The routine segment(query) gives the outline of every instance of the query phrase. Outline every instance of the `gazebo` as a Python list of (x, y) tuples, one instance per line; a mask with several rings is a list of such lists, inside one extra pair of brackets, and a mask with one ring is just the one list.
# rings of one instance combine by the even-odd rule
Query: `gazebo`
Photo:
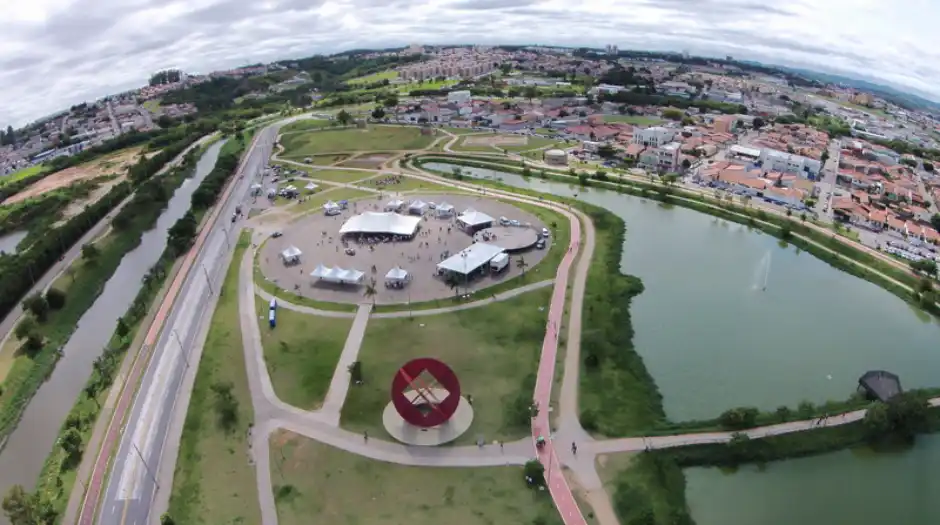
[(280, 256), (282, 260), (285, 265), (291, 265), (299, 263), (302, 252), (300, 249), (295, 246), (289, 246), (280, 252)]
[(342, 209), (340, 205), (332, 201), (328, 201), (323, 207), (325, 214), (329, 216), (336, 215), (340, 214)]
[(409, 213), (415, 215), (422, 215), (428, 209), (429, 205), (425, 202), (419, 199), (412, 201), (409, 205)]
[(389, 270), (385, 277), (386, 287), (393, 287), (402, 288), (411, 278), (409, 272), (400, 267), (397, 266)]
[(493, 226), (494, 218), (482, 212), (477, 211), (471, 208), (470, 207), (457, 217), (457, 221), (460, 226), (468, 232), (473, 233), (479, 230)]
[(309, 182), (305, 187), (305, 189), (309, 191), (313, 191), (317, 189), (319, 186), (316, 184), (312, 182)]
[(387, 212), (393, 212), (400, 211), (405, 204), (403, 200), (397, 199), (393, 199), (386, 204), (384, 210)]
[(437, 206), (435, 212), (437, 217), (444, 218), (453, 216), (455, 212), (454, 206), (446, 202), (443, 202)]
[(867, 372), (860, 377), (858, 381), (859, 385), (858, 390), (863, 393), (869, 399), (886, 402), (903, 391), (899, 377), (895, 374), (882, 370), (875, 370)]

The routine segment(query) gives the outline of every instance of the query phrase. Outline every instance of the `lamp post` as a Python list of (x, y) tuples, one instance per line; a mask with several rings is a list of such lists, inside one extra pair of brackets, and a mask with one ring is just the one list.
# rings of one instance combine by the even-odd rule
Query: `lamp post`
[(190, 363), (189, 358), (182, 343), (177, 330), (174, 328), (171, 332), (174, 336), (180, 348), (181, 355), (182, 355), (186, 363), (188, 369), (190, 367)]
[(154, 474), (150, 469), (147, 463), (136, 444), (132, 440), (131, 444), (138, 456), (141, 460), (146, 470), (150, 476), (158, 490), (159, 488), (159, 483), (156, 478)]

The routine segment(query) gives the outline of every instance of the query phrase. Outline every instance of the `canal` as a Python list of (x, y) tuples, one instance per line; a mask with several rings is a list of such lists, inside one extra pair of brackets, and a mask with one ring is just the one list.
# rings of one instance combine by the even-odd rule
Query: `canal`
[[(167, 243), (167, 232), (190, 208), (192, 195), (202, 181), (214, 167), (224, 140), (209, 147), (198, 161), (193, 176), (183, 182), (174, 193), (153, 229), (144, 233), (139, 246), (125, 255), (115, 272), (107, 282), (101, 294), (79, 321), (73, 334), (63, 349), (63, 354), (50, 377), (40, 388), (26, 409), (21, 420), (0, 453), (0, 494), (6, 494), (11, 486), (19, 484), (31, 490), (35, 485), (44, 462), (52, 448), (67, 415), (91, 374), (93, 363), (110, 339), (118, 320), (128, 309), (142, 286), (142, 278), (162, 255)], [(0, 523), (8, 523), (5, 517), (0, 517)]]
[[(676, 421), (714, 417), (727, 408), (747, 405), (769, 410), (782, 405), (845, 399), (855, 390), (858, 376), (870, 369), (886, 369), (899, 374), (905, 387), (940, 386), (940, 351), (937, 322), (877, 286), (847, 274), (768, 235), (700, 213), (610, 191), (565, 184), (477, 168), (460, 167), (465, 175), (499, 179), (505, 184), (578, 199), (605, 208), (624, 219), (627, 230), (621, 270), (641, 278), (646, 289), (631, 305), (636, 347), (660, 389), (668, 417)], [(732, 476), (713, 469), (689, 469), (688, 498), (698, 525), (749, 523), (791, 523), (802, 519), (809, 525), (847, 522), (853, 517), (856, 524), (884, 524), (871, 513), (820, 514), (817, 520), (799, 513), (800, 509), (780, 512), (761, 503), (767, 491), (779, 491), (780, 507), (802, 501), (800, 494), (821, 504), (850, 477), (862, 476), (854, 487), (868, 486), (871, 492), (854, 494), (866, 504), (879, 504), (896, 510), (914, 502), (913, 497), (921, 490), (915, 470), (904, 475), (909, 465), (940, 461), (940, 436), (930, 436), (912, 450), (894, 455), (875, 455), (856, 460), (847, 452), (774, 464), (764, 472), (745, 469)], [(938, 522), (937, 503), (930, 508), (921, 505), (921, 519), (892, 521), (915, 524)], [(427, 168), (449, 173), (454, 165), (430, 162)], [(817, 495), (800, 478), (819, 477)], [(847, 503), (841, 494), (830, 501), (836, 510)], [(878, 502), (881, 484), (892, 484), (883, 496), (891, 501)], [(745, 519), (732, 519), (739, 507), (749, 509)], [(737, 490), (756, 496), (743, 500)], [(802, 487), (794, 494), (788, 494), (791, 485)]]

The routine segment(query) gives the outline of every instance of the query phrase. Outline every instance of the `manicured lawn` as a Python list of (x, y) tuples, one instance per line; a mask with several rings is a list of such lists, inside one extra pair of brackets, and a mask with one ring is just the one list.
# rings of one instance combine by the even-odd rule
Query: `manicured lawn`
[(439, 81), (413, 82), (399, 86), (399, 93), (407, 94), (411, 91), (418, 90), (437, 90), (454, 85), (458, 82), (456, 80), (448, 79), (449, 80)]
[(350, 188), (336, 188), (323, 191), (303, 202), (299, 203), (296, 209), (302, 212), (308, 212), (319, 209), (323, 205), (329, 201), (338, 202), (342, 200), (350, 200), (378, 196), (378, 194)]
[(487, 130), (483, 130), (468, 128), (443, 127), (442, 129), (455, 135), (464, 135), (481, 133), (485, 133)]
[(562, 522), (547, 492), (529, 489), (524, 483), (522, 466), (474, 468), (441, 468), (404, 466), (369, 459), (287, 432), (279, 432), (271, 436), (272, 480), (280, 525), (307, 525), (313, 523), (336, 525), (383, 525), (394, 524), (425, 525), (456, 525), (529, 524), (558, 525)]
[(0, 177), (0, 186), (21, 180), (21, 179), (32, 176), (39, 173), (43, 169), (43, 165), (34, 165), (13, 172), (8, 175)]
[(391, 81), (398, 78), (398, 72), (393, 70), (388, 70), (380, 72), (348, 80), (346, 83), (352, 85), (365, 85), (387, 80)]
[(277, 328), (270, 328), (267, 318), (269, 303), (256, 296), (256, 306), (265, 360), (276, 394), (282, 401), (306, 410), (318, 409), (326, 394), (337, 363), (352, 323), (352, 318), (346, 319), (308, 315), (283, 308), (277, 311)]
[(388, 185), (377, 187), (374, 185), (376, 180), (380, 180), (384, 177), (379, 177), (375, 180), (365, 181), (359, 184), (361, 186), (379, 190), (386, 192), (401, 192), (415, 190), (448, 192), (454, 190), (452, 188), (421, 179), (406, 176), (402, 176), (401, 180), (398, 184)]
[(504, 149), (513, 152), (525, 151), (550, 146), (558, 142), (554, 139), (530, 136), (527, 141), (527, 144), (522, 146), (498, 146), (500, 149)]
[(551, 292), (549, 287), (486, 306), (444, 314), (417, 318), (370, 319), (359, 355), (363, 368), (365, 384), (351, 387), (341, 414), (341, 426), (357, 432), (367, 431), (376, 436), (387, 436), (382, 423), (382, 413), (389, 400), (388, 388), (397, 369), (408, 360), (418, 357), (436, 357), (448, 364), (460, 379), (463, 394), (473, 397), (474, 420), (469, 430), (456, 443), (473, 443), (481, 435), (486, 441), (518, 439), (528, 434), (529, 428), (527, 406), (531, 399), (538, 359), (544, 334), (548, 304)]
[[(241, 259), (250, 242), (250, 233), (244, 232), (239, 239), (235, 254), (228, 271), (203, 351), (183, 431), (170, 501), (169, 512), (177, 523), (208, 525), (261, 523), (254, 468), (248, 461), (248, 430), (254, 418), (248, 386), (239, 319), (238, 296), (238, 278)], [(222, 426), (217, 407), (219, 402), (213, 386), (231, 384), (231, 393), (237, 405), (237, 422), (228, 431)]]
[(371, 126), (367, 129), (355, 129), (327, 130), (318, 132), (289, 134), (281, 138), (285, 149), (284, 156), (290, 158), (299, 158), (320, 153), (389, 150), (419, 150), (429, 146), (434, 139), (434, 135), (422, 135), (418, 127)]
[(156, 99), (152, 99), (145, 101), (142, 105), (143, 107), (152, 113), (158, 113), (160, 110), (160, 100)]
[(352, 170), (324, 169), (322, 170), (310, 170), (309, 174), (309, 178), (314, 179), (342, 183), (349, 183), (372, 177), (375, 173), (364, 171)]
[(635, 125), (646, 126), (651, 126), (659, 124), (663, 122), (662, 120), (654, 117), (623, 115), (604, 115), (604, 121), (607, 122), (626, 123)]
[(286, 125), (281, 128), (280, 133), (285, 134), (303, 131), (313, 130), (317, 130), (330, 127), (331, 125), (335, 124), (335, 121), (320, 119), (302, 119)]

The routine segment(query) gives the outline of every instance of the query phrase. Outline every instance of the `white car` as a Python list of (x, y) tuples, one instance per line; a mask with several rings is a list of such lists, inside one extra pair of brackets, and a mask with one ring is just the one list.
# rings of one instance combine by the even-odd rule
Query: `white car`
[(521, 225), (520, 221), (516, 220), (512, 219), (514, 220), (510, 220), (509, 222), (511, 226), (519, 226)]
[(499, 221), (499, 224), (503, 226), (507, 226), (510, 224), (510, 220), (507, 218), (503, 216), (501, 216), (498, 221)]
[(549, 237), (550, 233), (548, 229), (546, 228), (542, 228), (541, 233), (543, 237)]

